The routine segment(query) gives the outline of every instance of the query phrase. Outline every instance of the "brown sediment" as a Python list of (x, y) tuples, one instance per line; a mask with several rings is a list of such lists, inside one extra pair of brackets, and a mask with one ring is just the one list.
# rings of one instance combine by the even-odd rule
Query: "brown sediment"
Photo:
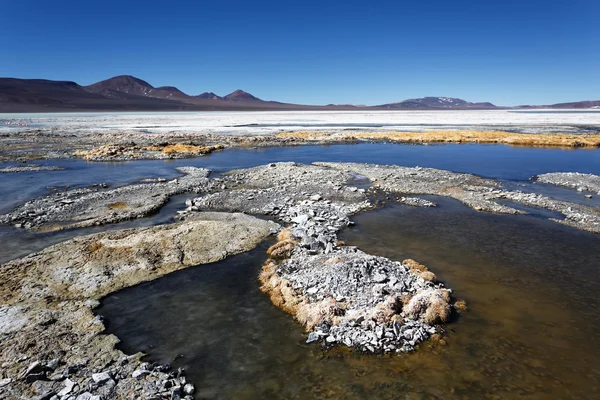
[(565, 147), (569, 148), (582, 147), (600, 147), (600, 133), (592, 134), (524, 134), (499, 131), (486, 131), (462, 130), (460, 131), (437, 131), (415, 132), (360, 132), (331, 134), (305, 131), (280, 133), (276, 137), (285, 138), (297, 138), (312, 141), (332, 140), (336, 141), (349, 140), (388, 140), (403, 143), (469, 143), (492, 144), (504, 144), (518, 146)]

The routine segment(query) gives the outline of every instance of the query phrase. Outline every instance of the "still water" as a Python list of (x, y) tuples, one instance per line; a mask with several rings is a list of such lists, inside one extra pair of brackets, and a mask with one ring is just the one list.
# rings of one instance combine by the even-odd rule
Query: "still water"
[[(133, 183), (143, 178), (173, 178), (179, 175), (174, 168), (182, 166), (202, 167), (220, 172), (238, 168), (247, 168), (271, 162), (288, 161), (307, 163), (318, 161), (345, 162), (360, 162), (396, 165), (429, 167), (476, 174), (482, 176), (513, 182), (526, 181), (535, 175), (548, 172), (578, 172), (600, 174), (600, 150), (545, 148), (525, 148), (496, 145), (469, 144), (417, 145), (374, 143), (363, 143), (352, 145), (305, 146), (251, 149), (231, 149), (195, 159), (171, 160), (146, 160), (123, 162), (89, 162), (81, 160), (51, 160), (37, 164), (60, 166), (66, 170), (25, 173), (0, 174), (0, 212), (5, 212), (34, 197), (50, 193), (50, 188), (79, 187), (100, 183), (106, 183), (116, 186)], [(10, 163), (0, 163), (0, 167), (15, 165)]]
[[(600, 237), (545, 220), (543, 212), (524, 217), (478, 213), (453, 200), (430, 196), (440, 206), (429, 210), (396, 205), (355, 216), (356, 226), (343, 232), (343, 240), (368, 252), (400, 260), (411, 257), (427, 265), (468, 304), (468, 311), (448, 326), (446, 345), (424, 343), (415, 353), (401, 356), (371, 356), (342, 349), (322, 350), (317, 344), (305, 345), (305, 334), (290, 316), (274, 307), (258, 287), (257, 277), (268, 243), (253, 251), (214, 264), (198, 266), (109, 295), (97, 311), (106, 317), (108, 330), (122, 338), (121, 348), (127, 352), (146, 351), (149, 359), (187, 368), (189, 377), (198, 387), (198, 398), (231, 399), (282, 398), (289, 399), (336, 398), (353, 399), (436, 399), (459, 398), (589, 399), (600, 397), (600, 301), (596, 290), (600, 285)], [(489, 145), (426, 145), (366, 144), (229, 150), (197, 159), (168, 161), (141, 161), (117, 163), (90, 163), (74, 160), (49, 160), (47, 164), (64, 166), (67, 170), (0, 175), (0, 212), (8, 211), (29, 198), (52, 192), (47, 186), (85, 186), (102, 182), (117, 186), (152, 177), (176, 177), (176, 166), (192, 165), (223, 171), (279, 161), (350, 161), (440, 168), (497, 178), (510, 187), (576, 202), (587, 202), (582, 193), (528, 181), (531, 176), (544, 172), (575, 171), (600, 174), (599, 150), (531, 149)], [(44, 234), (29, 233), (9, 227), (0, 227), (0, 263), (72, 237), (103, 230), (170, 222), (188, 195), (176, 196), (159, 213), (148, 218), (103, 227)], [(595, 195), (589, 204), (598, 205)]]
[[(195, 159), (171, 160), (144, 160), (125, 162), (88, 162), (80, 160), (49, 160), (40, 164), (61, 166), (66, 170), (23, 173), (10, 173), (0, 174), (0, 213), (6, 213), (28, 200), (68, 188), (85, 187), (99, 183), (106, 183), (113, 187), (134, 183), (146, 178), (174, 178), (180, 175), (174, 168), (189, 165), (211, 169), (217, 173), (234, 169), (251, 167), (277, 161), (293, 161), (301, 163), (310, 163), (318, 161), (361, 162), (395, 165), (432, 167), (460, 172), (467, 172), (498, 179), (509, 189), (543, 194), (561, 200), (600, 207), (600, 195), (588, 200), (583, 194), (570, 189), (531, 182), (530, 177), (544, 172), (571, 171), (600, 174), (600, 150), (571, 150), (552, 148), (523, 148), (497, 145), (455, 144), (422, 146), (418, 145), (361, 143), (352, 145), (305, 146), (253, 149), (231, 149)], [(175, 196), (157, 215), (133, 221), (102, 227), (41, 234), (32, 234), (20, 229), (0, 226), (0, 262), (4, 262), (78, 235), (97, 232), (109, 229), (154, 225), (171, 221), (176, 211), (185, 208), (184, 200), (198, 195)], [(6, 163), (1, 166), (15, 165)]]
[(121, 348), (128, 352), (143, 351), (149, 353), (149, 359), (188, 368), (190, 378), (200, 387), (199, 398), (230, 399), (282, 398), (289, 399), (326, 398), (363, 399), (435, 399), (458, 398), (592, 399), (600, 395), (600, 303), (596, 292), (600, 282), (600, 237), (565, 227), (531, 216), (509, 216), (478, 213), (453, 200), (429, 197), (441, 205), (434, 209), (421, 209), (398, 205), (355, 216), (356, 226), (343, 232), (343, 240), (366, 251), (399, 260), (410, 256), (426, 264), (468, 304), (468, 311), (450, 325), (445, 345), (425, 343), (413, 354), (398, 356), (365, 355), (341, 349), (326, 351), (313, 344), (305, 345), (301, 328), (286, 314), (274, 307), (259, 290), (256, 278), (267, 244), (256, 250), (215, 264), (198, 266), (109, 295), (97, 312), (107, 318), (108, 330), (122, 338)]

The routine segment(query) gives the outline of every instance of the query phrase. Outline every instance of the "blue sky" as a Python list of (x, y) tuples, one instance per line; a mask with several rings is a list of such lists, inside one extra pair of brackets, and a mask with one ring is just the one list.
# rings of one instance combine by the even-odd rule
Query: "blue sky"
[(454, 0), (376, 1), (287, 1), (94, 1), (0, 0), (0, 76), (72, 80), (85, 85), (116, 75), (129, 74), (146, 80), (155, 86), (173, 85), (190, 94), (211, 91), (223, 95), (240, 88), (264, 99), (310, 104), (346, 103), (371, 105), (424, 96), (451, 96), (473, 101), (491, 101), (499, 105), (542, 104), (600, 98), (600, 0), (541, 1), (535, 0), (474, 1)]

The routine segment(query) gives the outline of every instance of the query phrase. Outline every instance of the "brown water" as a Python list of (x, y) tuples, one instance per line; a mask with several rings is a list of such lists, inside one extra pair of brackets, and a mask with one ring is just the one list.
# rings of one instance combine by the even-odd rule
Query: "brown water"
[(387, 356), (362, 355), (339, 348), (328, 351), (304, 343), (305, 335), (292, 318), (274, 307), (258, 289), (256, 277), (264, 256), (264, 247), (219, 263), (192, 268), (107, 296), (98, 312), (107, 318), (109, 331), (120, 336), (125, 351), (147, 351), (151, 359), (188, 368), (189, 376), (198, 386), (200, 398), (230, 399), (282, 398), (287, 399), (337, 398), (350, 399), (440, 399), (454, 398), (553, 399), (591, 399), (600, 397), (600, 303), (597, 289), (600, 283), (600, 236), (578, 231), (534, 216), (512, 216), (478, 213), (453, 200), (431, 197), (441, 205), (433, 210), (396, 205), (356, 216), (356, 227), (344, 232), (342, 239), (369, 252), (399, 260), (412, 257), (428, 265), (470, 308), (449, 326), (445, 345), (425, 343), (414, 354)]

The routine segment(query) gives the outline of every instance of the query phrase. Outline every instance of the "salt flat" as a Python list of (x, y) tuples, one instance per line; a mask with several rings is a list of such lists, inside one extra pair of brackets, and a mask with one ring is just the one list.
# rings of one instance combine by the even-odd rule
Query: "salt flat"
[(591, 133), (600, 131), (600, 111), (596, 110), (463, 110), (441, 111), (402, 111), (301, 111), (231, 112), (121, 113), (117, 112), (93, 113), (0, 114), (0, 132), (12, 132), (25, 129), (44, 128), (60, 132), (87, 131), (99, 133), (120, 131), (161, 133), (170, 132), (184, 132), (232, 134), (270, 134), (286, 131), (308, 130), (313, 131), (363, 130), (388, 131), (414, 131), (475, 129), (482, 130), (504, 130), (525, 133)]

